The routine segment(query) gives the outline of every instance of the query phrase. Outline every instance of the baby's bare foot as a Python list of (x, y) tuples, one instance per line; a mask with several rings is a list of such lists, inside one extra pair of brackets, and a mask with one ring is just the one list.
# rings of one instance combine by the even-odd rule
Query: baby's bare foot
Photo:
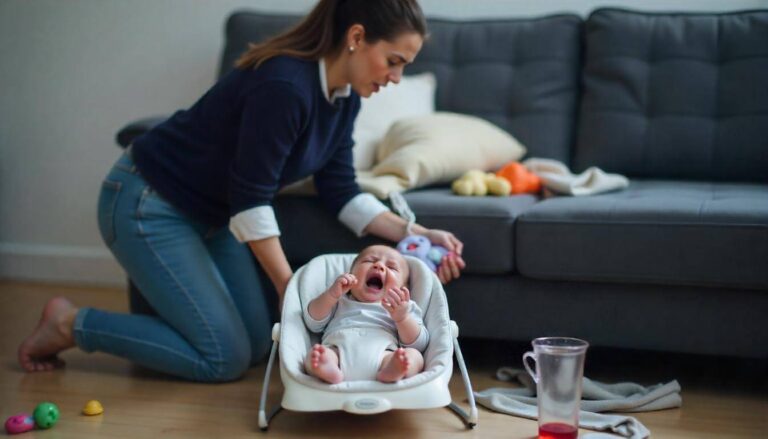
[(343, 375), (340, 369), (337, 355), (333, 350), (320, 344), (315, 344), (310, 353), (306, 363), (307, 373), (329, 383), (334, 384), (341, 382), (343, 379)]
[(29, 372), (51, 370), (64, 365), (63, 361), (57, 357), (58, 353), (68, 348), (74, 347), (73, 328), (74, 319), (78, 309), (65, 298), (59, 297), (49, 300), (45, 306), (39, 323), (32, 333), (22, 343), (18, 349), (18, 360), (22, 368)]
[(377, 380), (389, 383), (398, 381), (404, 378), (406, 375), (410, 361), (407, 356), (404, 348), (397, 348), (385, 362), (380, 369), (377, 375)]

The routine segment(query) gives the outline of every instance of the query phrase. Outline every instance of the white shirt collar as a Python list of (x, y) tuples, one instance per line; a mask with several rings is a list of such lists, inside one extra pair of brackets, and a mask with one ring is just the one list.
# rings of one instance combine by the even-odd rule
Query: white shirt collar
[(323, 57), (319, 61), (319, 74), (321, 87), (324, 95), (329, 102), (333, 104), (337, 98), (345, 98), (351, 96), (351, 84), (346, 84), (343, 88), (335, 90), (332, 96), (329, 93), (327, 81), (327, 76), (325, 62)]

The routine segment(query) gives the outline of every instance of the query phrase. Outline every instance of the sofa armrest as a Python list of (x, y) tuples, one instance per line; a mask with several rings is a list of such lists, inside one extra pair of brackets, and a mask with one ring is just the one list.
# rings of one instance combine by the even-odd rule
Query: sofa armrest
[(156, 117), (143, 118), (130, 123), (119, 130), (116, 136), (116, 141), (120, 147), (125, 148), (137, 137), (150, 130), (168, 118), (164, 116), (154, 116)]

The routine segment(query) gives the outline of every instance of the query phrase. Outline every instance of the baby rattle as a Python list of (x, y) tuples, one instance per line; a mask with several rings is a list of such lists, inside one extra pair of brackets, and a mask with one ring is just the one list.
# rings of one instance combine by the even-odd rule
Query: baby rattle
[(432, 244), (427, 237), (413, 233), (412, 228), (415, 223), (415, 215), (411, 210), (402, 195), (393, 191), (388, 194), (392, 206), (407, 223), (406, 230), (407, 236), (397, 244), (396, 248), (401, 254), (416, 257), (427, 265), (432, 271), (436, 272), (444, 256), (452, 252), (442, 246)]
[(397, 250), (404, 255), (407, 255), (415, 257), (426, 263), (431, 270), (436, 272), (444, 256), (451, 252), (445, 248), (439, 245), (433, 245), (425, 236), (419, 235), (411, 235), (397, 243)]

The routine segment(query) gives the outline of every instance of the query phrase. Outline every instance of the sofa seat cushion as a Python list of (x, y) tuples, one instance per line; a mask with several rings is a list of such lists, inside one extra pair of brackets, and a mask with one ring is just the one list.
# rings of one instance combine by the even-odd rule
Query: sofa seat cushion
[[(467, 264), (464, 274), (506, 274), (514, 271), (514, 223), (518, 215), (537, 203), (537, 197), (529, 195), (506, 197), (462, 197), (454, 195), (448, 188), (428, 188), (405, 193), (404, 197), (415, 214), (418, 223), (430, 228), (437, 228), (450, 231), (465, 243), (463, 256)], [(342, 252), (357, 252), (367, 245), (380, 241), (370, 237), (358, 239), (323, 208), (318, 198), (309, 196), (279, 196), (274, 203), (277, 219), (281, 229), (281, 242), (290, 261), (293, 265), (301, 264), (320, 254)]]
[(453, 194), (450, 190), (438, 187), (404, 193), (405, 198), (416, 215), (417, 222), (429, 228), (436, 228), (452, 232), (465, 244), (463, 256), (467, 264), (465, 272), (473, 274), (498, 274), (511, 273), (515, 266), (514, 243), (514, 223), (519, 215), (534, 205), (538, 198), (528, 194), (504, 197), (464, 197)]
[(768, 289), (768, 185), (641, 180), (632, 180), (629, 188), (624, 191), (588, 197), (570, 197), (550, 198), (536, 205), (519, 217), (516, 232), (516, 254), (518, 271), (525, 276), (544, 279), (717, 286)]

